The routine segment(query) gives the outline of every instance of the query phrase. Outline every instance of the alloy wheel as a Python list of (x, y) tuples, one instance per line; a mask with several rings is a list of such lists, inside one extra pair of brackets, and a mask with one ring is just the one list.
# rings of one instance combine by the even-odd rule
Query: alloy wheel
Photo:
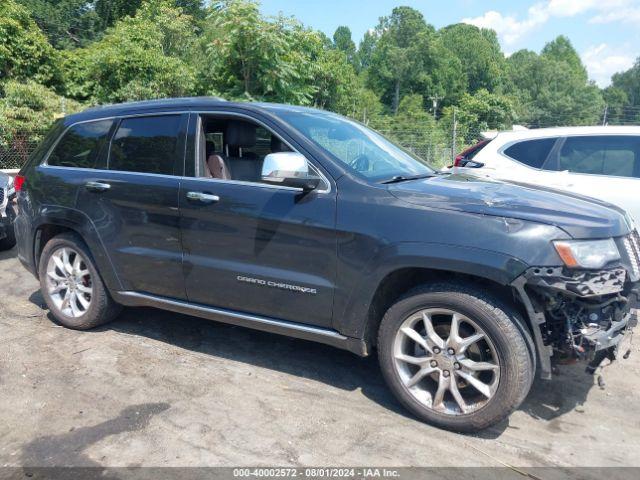
[(404, 387), (422, 406), (437, 412), (449, 415), (461, 415), (473, 413), (487, 404), (494, 396), (498, 386), (500, 375), (500, 362), (493, 343), (486, 332), (475, 322), (464, 314), (448, 309), (435, 308), (422, 310), (411, 315), (402, 323), (396, 334), (393, 347), (394, 365)]
[(46, 277), (47, 292), (53, 303), (60, 312), (68, 317), (77, 318), (85, 314), (90, 307), (93, 296), (93, 286), (90, 272), (86, 261), (78, 251), (68, 247), (61, 247), (52, 253), (47, 264)]

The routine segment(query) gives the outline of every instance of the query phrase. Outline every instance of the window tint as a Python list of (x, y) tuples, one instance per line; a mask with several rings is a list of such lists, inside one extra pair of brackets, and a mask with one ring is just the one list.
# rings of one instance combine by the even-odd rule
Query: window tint
[(242, 150), (243, 155), (249, 153), (254, 154), (255, 157), (262, 158), (271, 153), (271, 133), (262, 127), (257, 125), (256, 130), (256, 141), (255, 145), (248, 147), (243, 147)]
[(544, 139), (528, 140), (517, 143), (511, 146), (504, 151), (506, 155), (524, 164), (534, 168), (542, 168), (554, 145), (558, 138), (548, 138)]
[(48, 165), (82, 168), (93, 168), (95, 165), (96, 158), (113, 122), (112, 120), (102, 120), (104, 121), (89, 122), (76, 125), (69, 128), (57, 145), (47, 160)]
[(128, 118), (122, 120), (112, 141), (109, 160), (109, 169), (114, 170), (173, 175), (177, 151), (178, 137), (181, 120), (181, 115), (168, 115), (164, 116)]
[(559, 170), (566, 170), (577, 173), (633, 177), (639, 176), (637, 160), (640, 149), (640, 138), (629, 136), (601, 136), (597, 137), (570, 137), (566, 140), (560, 153), (559, 162)]

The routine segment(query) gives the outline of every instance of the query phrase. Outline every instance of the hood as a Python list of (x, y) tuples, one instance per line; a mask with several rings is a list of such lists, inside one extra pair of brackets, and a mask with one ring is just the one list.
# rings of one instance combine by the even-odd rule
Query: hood
[(548, 188), (482, 178), (462, 173), (455, 173), (418, 180), (403, 182), (389, 185), (389, 192), (403, 201), (421, 206), (517, 219), (553, 225), (563, 230), (574, 238), (602, 238), (622, 236), (628, 234), (630, 230), (625, 214), (621, 209), (605, 202), (574, 194)]

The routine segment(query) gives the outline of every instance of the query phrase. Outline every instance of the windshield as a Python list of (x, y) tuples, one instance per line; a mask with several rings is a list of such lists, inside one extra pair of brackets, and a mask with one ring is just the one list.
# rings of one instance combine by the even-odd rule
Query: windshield
[(384, 181), (397, 177), (410, 177), (434, 174), (434, 170), (416, 156), (404, 150), (391, 142), (381, 135), (359, 123), (338, 115), (326, 112), (319, 112), (293, 111), (281, 109), (276, 113), (299, 132), (336, 159), (357, 172), (374, 181)]

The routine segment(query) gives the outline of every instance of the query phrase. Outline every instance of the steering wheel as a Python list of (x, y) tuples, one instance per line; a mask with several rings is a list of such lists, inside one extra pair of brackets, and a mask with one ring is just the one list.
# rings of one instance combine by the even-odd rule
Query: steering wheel
[(370, 166), (370, 160), (365, 154), (361, 154), (349, 163), (349, 166), (359, 172), (364, 172), (369, 170)]

